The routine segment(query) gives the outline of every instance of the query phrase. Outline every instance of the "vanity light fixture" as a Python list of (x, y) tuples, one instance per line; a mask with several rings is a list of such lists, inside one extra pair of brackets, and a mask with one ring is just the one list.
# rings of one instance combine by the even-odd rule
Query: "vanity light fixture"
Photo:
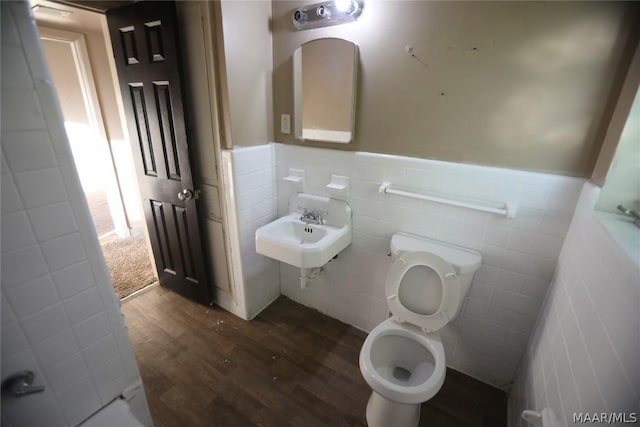
[(332, 1), (327, 1), (296, 9), (293, 14), (292, 19), (294, 27), (298, 30), (302, 30), (321, 27), (341, 24), (355, 21), (361, 15), (364, 5), (364, 0), (336, 0)]

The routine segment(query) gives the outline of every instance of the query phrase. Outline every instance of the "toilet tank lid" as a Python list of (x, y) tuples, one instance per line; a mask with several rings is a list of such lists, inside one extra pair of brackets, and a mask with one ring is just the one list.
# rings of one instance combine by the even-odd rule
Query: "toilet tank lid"
[(393, 235), (391, 241), (391, 251), (394, 257), (396, 257), (406, 252), (426, 251), (435, 254), (439, 256), (451, 264), (459, 275), (473, 273), (480, 267), (482, 259), (481, 254), (476, 251), (451, 244), (406, 233), (399, 232)]

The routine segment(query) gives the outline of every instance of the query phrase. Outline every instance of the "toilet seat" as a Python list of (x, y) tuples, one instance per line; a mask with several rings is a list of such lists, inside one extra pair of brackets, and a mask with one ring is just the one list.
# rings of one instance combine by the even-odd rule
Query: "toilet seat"
[[(398, 320), (416, 325), (426, 332), (438, 330), (444, 326), (455, 316), (460, 298), (460, 284), (453, 266), (442, 258), (432, 253), (426, 252), (409, 252), (397, 259), (390, 268), (386, 283), (386, 292), (389, 309)], [(417, 266), (423, 266), (431, 269), (439, 277), (442, 288), (442, 299), (436, 312), (428, 315), (417, 313), (406, 307), (398, 297), (404, 276), (410, 269)]]

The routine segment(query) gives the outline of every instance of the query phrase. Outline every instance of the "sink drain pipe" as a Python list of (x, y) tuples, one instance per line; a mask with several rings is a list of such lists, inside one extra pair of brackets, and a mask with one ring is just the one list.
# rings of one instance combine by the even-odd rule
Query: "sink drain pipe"
[(308, 285), (309, 281), (315, 279), (324, 270), (324, 266), (320, 267), (312, 268), (301, 268), (300, 283), (301, 289), (306, 289)]

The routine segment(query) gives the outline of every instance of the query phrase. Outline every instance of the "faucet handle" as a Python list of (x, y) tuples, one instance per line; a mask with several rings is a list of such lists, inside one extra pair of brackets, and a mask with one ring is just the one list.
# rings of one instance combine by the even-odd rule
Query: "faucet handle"
[(628, 209), (626, 208), (622, 205), (618, 205), (617, 208), (620, 211), (625, 215), (632, 218), (633, 220), (633, 224), (638, 227), (640, 227), (640, 213), (637, 211), (632, 209)]
[(328, 212), (326, 211), (317, 210), (316, 214), (319, 224), (324, 224), (324, 219), (328, 216)]

